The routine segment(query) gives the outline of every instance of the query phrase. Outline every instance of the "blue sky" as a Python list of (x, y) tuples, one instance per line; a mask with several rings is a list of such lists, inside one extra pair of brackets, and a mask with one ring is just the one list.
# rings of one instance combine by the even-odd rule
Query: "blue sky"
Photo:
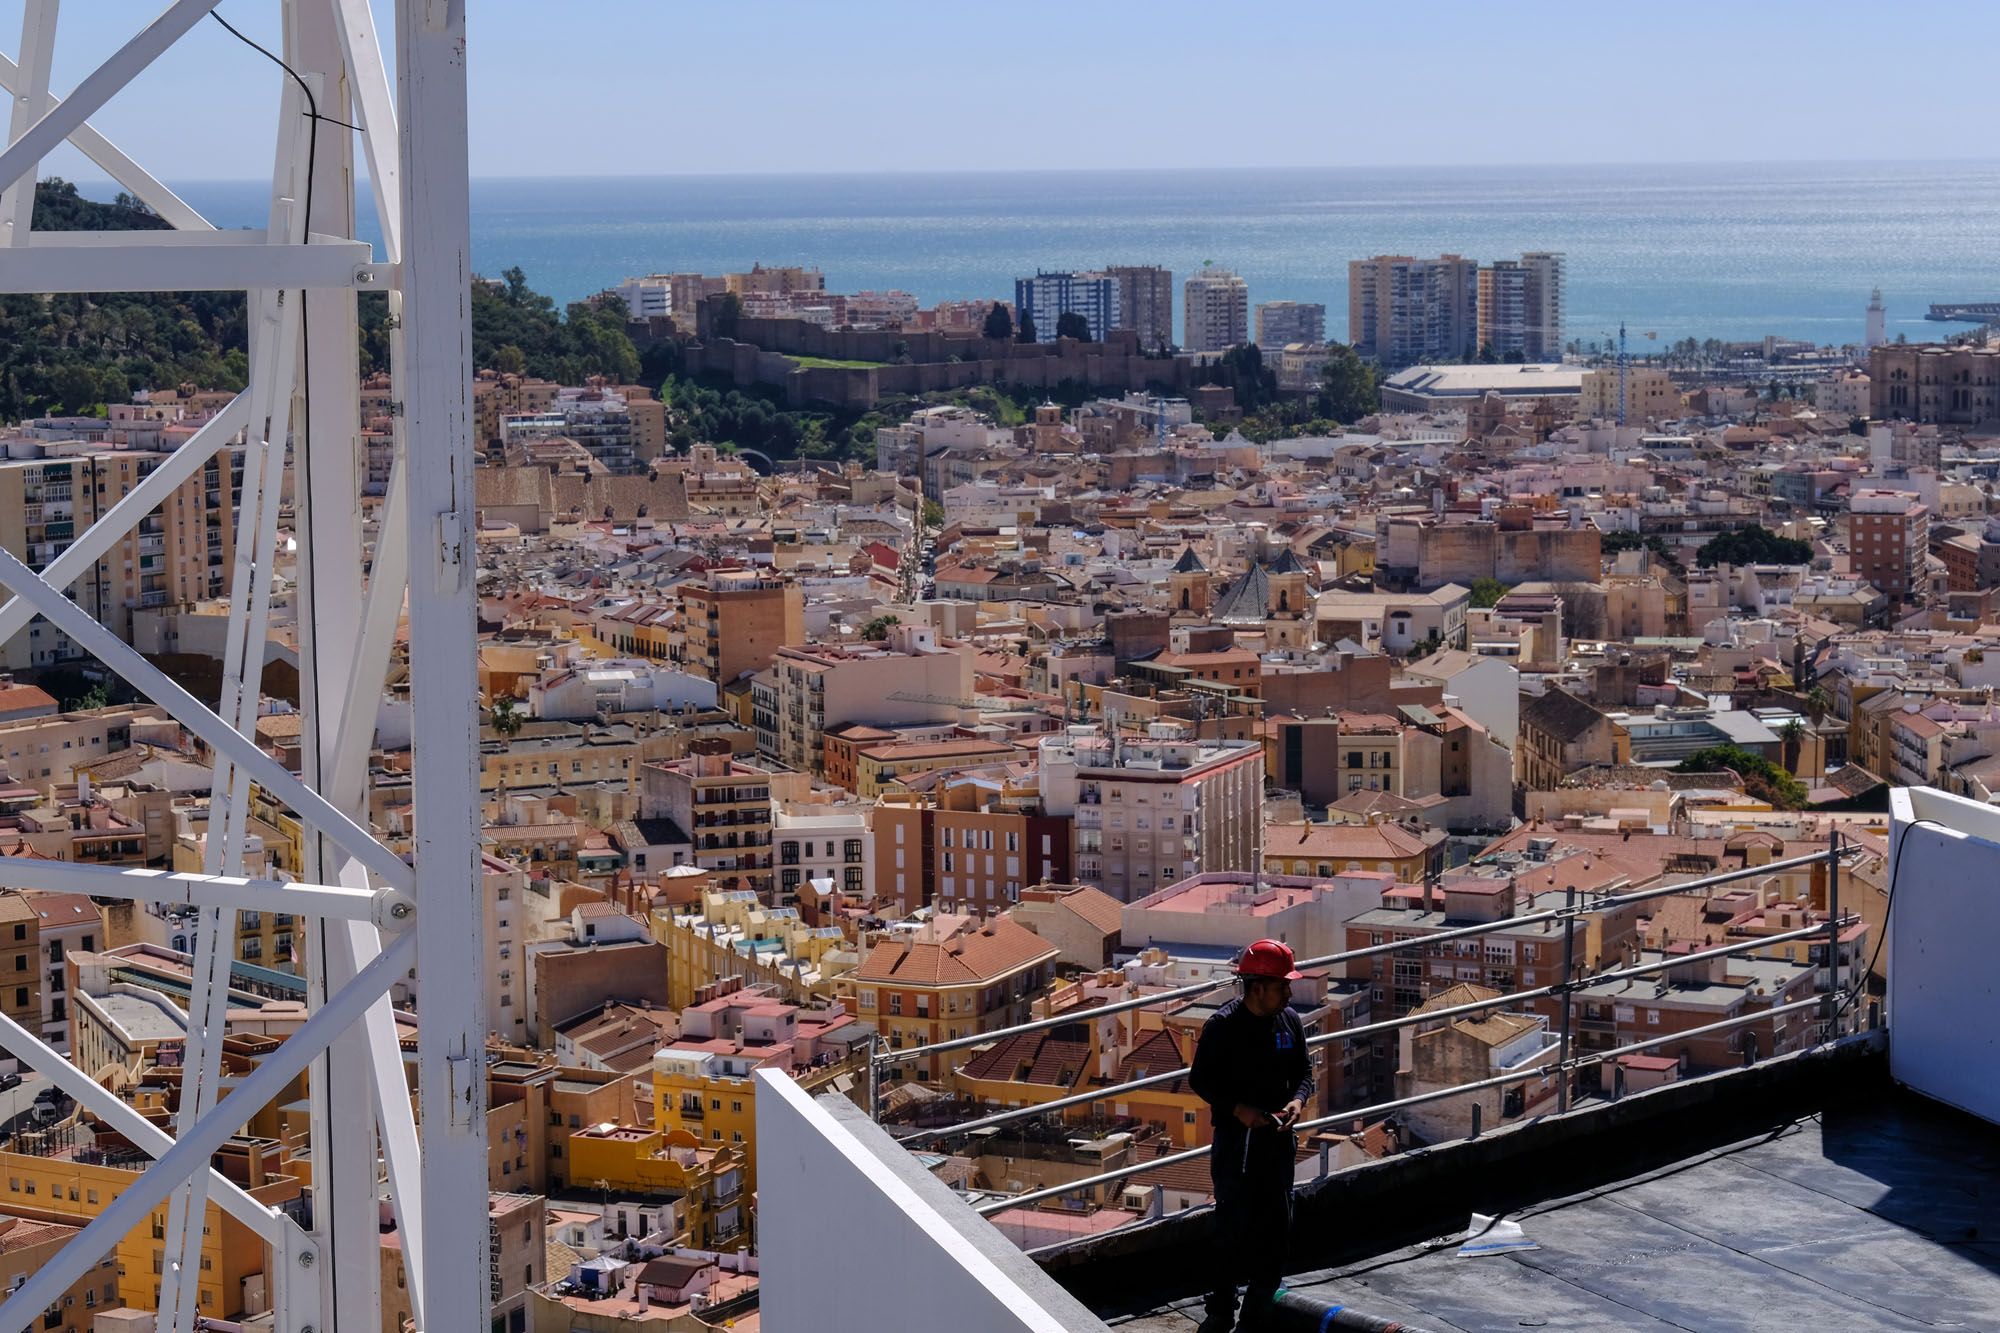
[[(1182, 3), (1178, 0), (1020, 0), (993, 6), (946, 0), (471, 0), (472, 166), (475, 176), (648, 175), (673, 173), (1216, 166), (1346, 166), (1815, 159), (1996, 156), (1985, 96), (2000, 35), (2000, 7), (1981, 3), (1687, 3), (1643, 8), (1615, 3)], [(167, 180), (252, 178), (268, 171), (277, 70), (207, 21), (93, 123)], [(160, 0), (66, 0), (59, 31), (56, 91), (66, 90), (160, 7)], [(220, 12), (262, 41), (278, 40), (271, 0), (224, 0)], [(22, 0), (0, 0), (0, 51), (18, 52)], [(68, 155), (44, 169), (85, 179), (101, 174)], [(385, 38), (393, 32), (391, 4), (376, 0)]]

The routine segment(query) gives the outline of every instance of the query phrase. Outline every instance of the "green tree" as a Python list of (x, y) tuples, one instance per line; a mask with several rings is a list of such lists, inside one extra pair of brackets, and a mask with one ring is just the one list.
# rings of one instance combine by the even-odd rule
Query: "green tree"
[(99, 401), (99, 380), (97, 374), (86, 365), (71, 363), (58, 367), (52, 378), (51, 387), (59, 409), (63, 415), (76, 415)]
[(1470, 586), (1470, 605), (1475, 608), (1484, 609), (1493, 607), (1508, 593), (1509, 588), (1498, 580), (1488, 577), (1481, 577), (1473, 580)]
[(1016, 341), (1023, 344), (1031, 344), (1037, 341), (1037, 335), (1032, 316), (1024, 313), (1019, 320), (1016, 333)]
[(491, 368), (506, 374), (522, 374), (526, 367), (526, 358), (521, 348), (512, 344), (504, 344), (496, 349), (493, 355)]
[(79, 712), (108, 707), (111, 701), (105, 686), (101, 684), (94, 684), (82, 695), (65, 702), (64, 707), (65, 711)]
[(1091, 341), (1090, 331), (1088, 321), (1084, 315), (1075, 311), (1064, 311), (1058, 317), (1055, 328), (1055, 333), (1058, 338), (1068, 338), (1085, 342)]
[(1375, 367), (1361, 358), (1350, 345), (1335, 343), (1329, 345), (1329, 358), (1322, 370), (1321, 387), (1318, 397), (1318, 416), (1346, 423), (1352, 423), (1380, 409), (1379, 380)]
[(1757, 523), (1718, 534), (1696, 552), (1697, 565), (1707, 569), (1721, 562), (1734, 565), (1757, 564), (1808, 564), (1812, 559), (1812, 548), (1809, 542), (1779, 537)]
[(1012, 317), (1007, 307), (999, 302), (995, 302), (987, 314), (983, 328), (985, 338), (1005, 341), (1012, 338), (1014, 330)]
[(1479, 362), (1486, 364), (1496, 364), (1501, 359), (1493, 344), (1489, 341), (1481, 345), (1478, 355)]
[(1706, 748), (1691, 755), (1680, 764), (1677, 771), (1684, 773), (1734, 772), (1742, 779), (1747, 793), (1779, 809), (1796, 810), (1804, 808), (1809, 798), (1808, 789), (1780, 765), (1733, 745), (1720, 745)]
[(945, 512), (941, 504), (935, 500), (927, 499), (923, 503), (922, 517), (926, 528), (934, 531), (941, 528), (945, 521)]
[(885, 614), (873, 618), (863, 625), (859, 636), (865, 641), (882, 641), (887, 639), (890, 627), (901, 623), (899, 617), (893, 614)]

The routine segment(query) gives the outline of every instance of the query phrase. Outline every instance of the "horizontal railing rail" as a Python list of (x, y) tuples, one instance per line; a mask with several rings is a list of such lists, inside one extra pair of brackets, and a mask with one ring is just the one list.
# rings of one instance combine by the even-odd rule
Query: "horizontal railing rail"
[[(1534, 999), (1549, 998), (1791, 942), (1825, 937), (1826, 923), (1817, 924), (1764, 936), (1746, 936), (1726, 945), (1579, 977), (1568, 983), (1556, 983), (1349, 1028), (1336, 1029), (1309, 1037), (1308, 1047), (1349, 1042), (1431, 1022), (1446, 1021)], [(898, 1137), (898, 1142), (907, 1145), (966, 1134), (1114, 1098), (1124, 1094), (1188, 1079), (1189, 1069), (1183, 1067), (1026, 1106), (1012, 1108), (953, 1125), (924, 1128)], [(1850, 915), (1837, 923), (1843, 929), (1861, 920)], [(1340, 1118), (1352, 1119), (1356, 1112), (1344, 1112)]]
[[(1301, 969), (1318, 968), (1489, 935), (1522, 926), (1567, 921), (1673, 895), (1694, 892), (1775, 873), (1832, 864), (1861, 852), (1860, 846), (1835, 844), (1828, 850), (1635, 891), (1578, 900), (1575, 905), (1541, 910), (1305, 959), (1294, 964)], [(879, 1065), (899, 1065), (944, 1052), (988, 1044), (1014, 1036), (1208, 995), (1235, 984), (1233, 976), (1190, 984), (1123, 1000), (913, 1047), (881, 1049), (874, 1058)]]
[[(1835, 996), (1827, 993), (1609, 1049), (1415, 1095), (1343, 1111), (1296, 1124), (1294, 1131), (1309, 1131), (1352, 1122), (1479, 1091), (1500, 1088), (1510, 1084), (1568, 1078), (1571, 1072), (1670, 1043), (1706, 1036), (1808, 1009), (1826, 1010)], [(1213, 1150), (1206, 1144), (1063, 1183), (981, 1203), (975, 1207), (982, 1217), (1119, 1182), (1170, 1166), (1202, 1159)]]

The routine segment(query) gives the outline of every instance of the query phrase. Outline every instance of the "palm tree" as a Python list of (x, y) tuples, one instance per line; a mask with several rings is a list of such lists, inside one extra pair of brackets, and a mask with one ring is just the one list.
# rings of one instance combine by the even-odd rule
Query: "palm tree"
[(1832, 701), (1824, 687), (1815, 684), (1806, 691), (1804, 699), (1809, 715), (1816, 724), (1830, 711)]
[(503, 696), (493, 703), (490, 713), (490, 723), (495, 731), (503, 737), (512, 737), (520, 731), (524, 720), (516, 710), (515, 699)]
[(1807, 732), (1802, 722), (1795, 716), (1783, 724), (1778, 732), (1783, 745), (1784, 767), (1795, 775), (1798, 770), (1803, 738)]

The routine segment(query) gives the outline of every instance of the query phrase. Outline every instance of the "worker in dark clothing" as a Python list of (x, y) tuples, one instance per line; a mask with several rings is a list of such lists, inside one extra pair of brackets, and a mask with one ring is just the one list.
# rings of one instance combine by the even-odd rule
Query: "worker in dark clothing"
[(1241, 991), (1203, 1025), (1190, 1073), (1190, 1086), (1210, 1107), (1213, 1130), (1211, 1165), (1219, 1255), (1202, 1330), (1223, 1333), (1234, 1323), (1238, 1286), (1247, 1286), (1246, 1325), (1277, 1292), (1283, 1277), (1292, 1210), (1291, 1191), (1295, 1162), (1293, 1125), (1298, 1122), (1314, 1088), (1303, 1025), (1290, 1007), (1292, 981), (1300, 978), (1291, 948), (1269, 938), (1252, 944), (1236, 962)]

